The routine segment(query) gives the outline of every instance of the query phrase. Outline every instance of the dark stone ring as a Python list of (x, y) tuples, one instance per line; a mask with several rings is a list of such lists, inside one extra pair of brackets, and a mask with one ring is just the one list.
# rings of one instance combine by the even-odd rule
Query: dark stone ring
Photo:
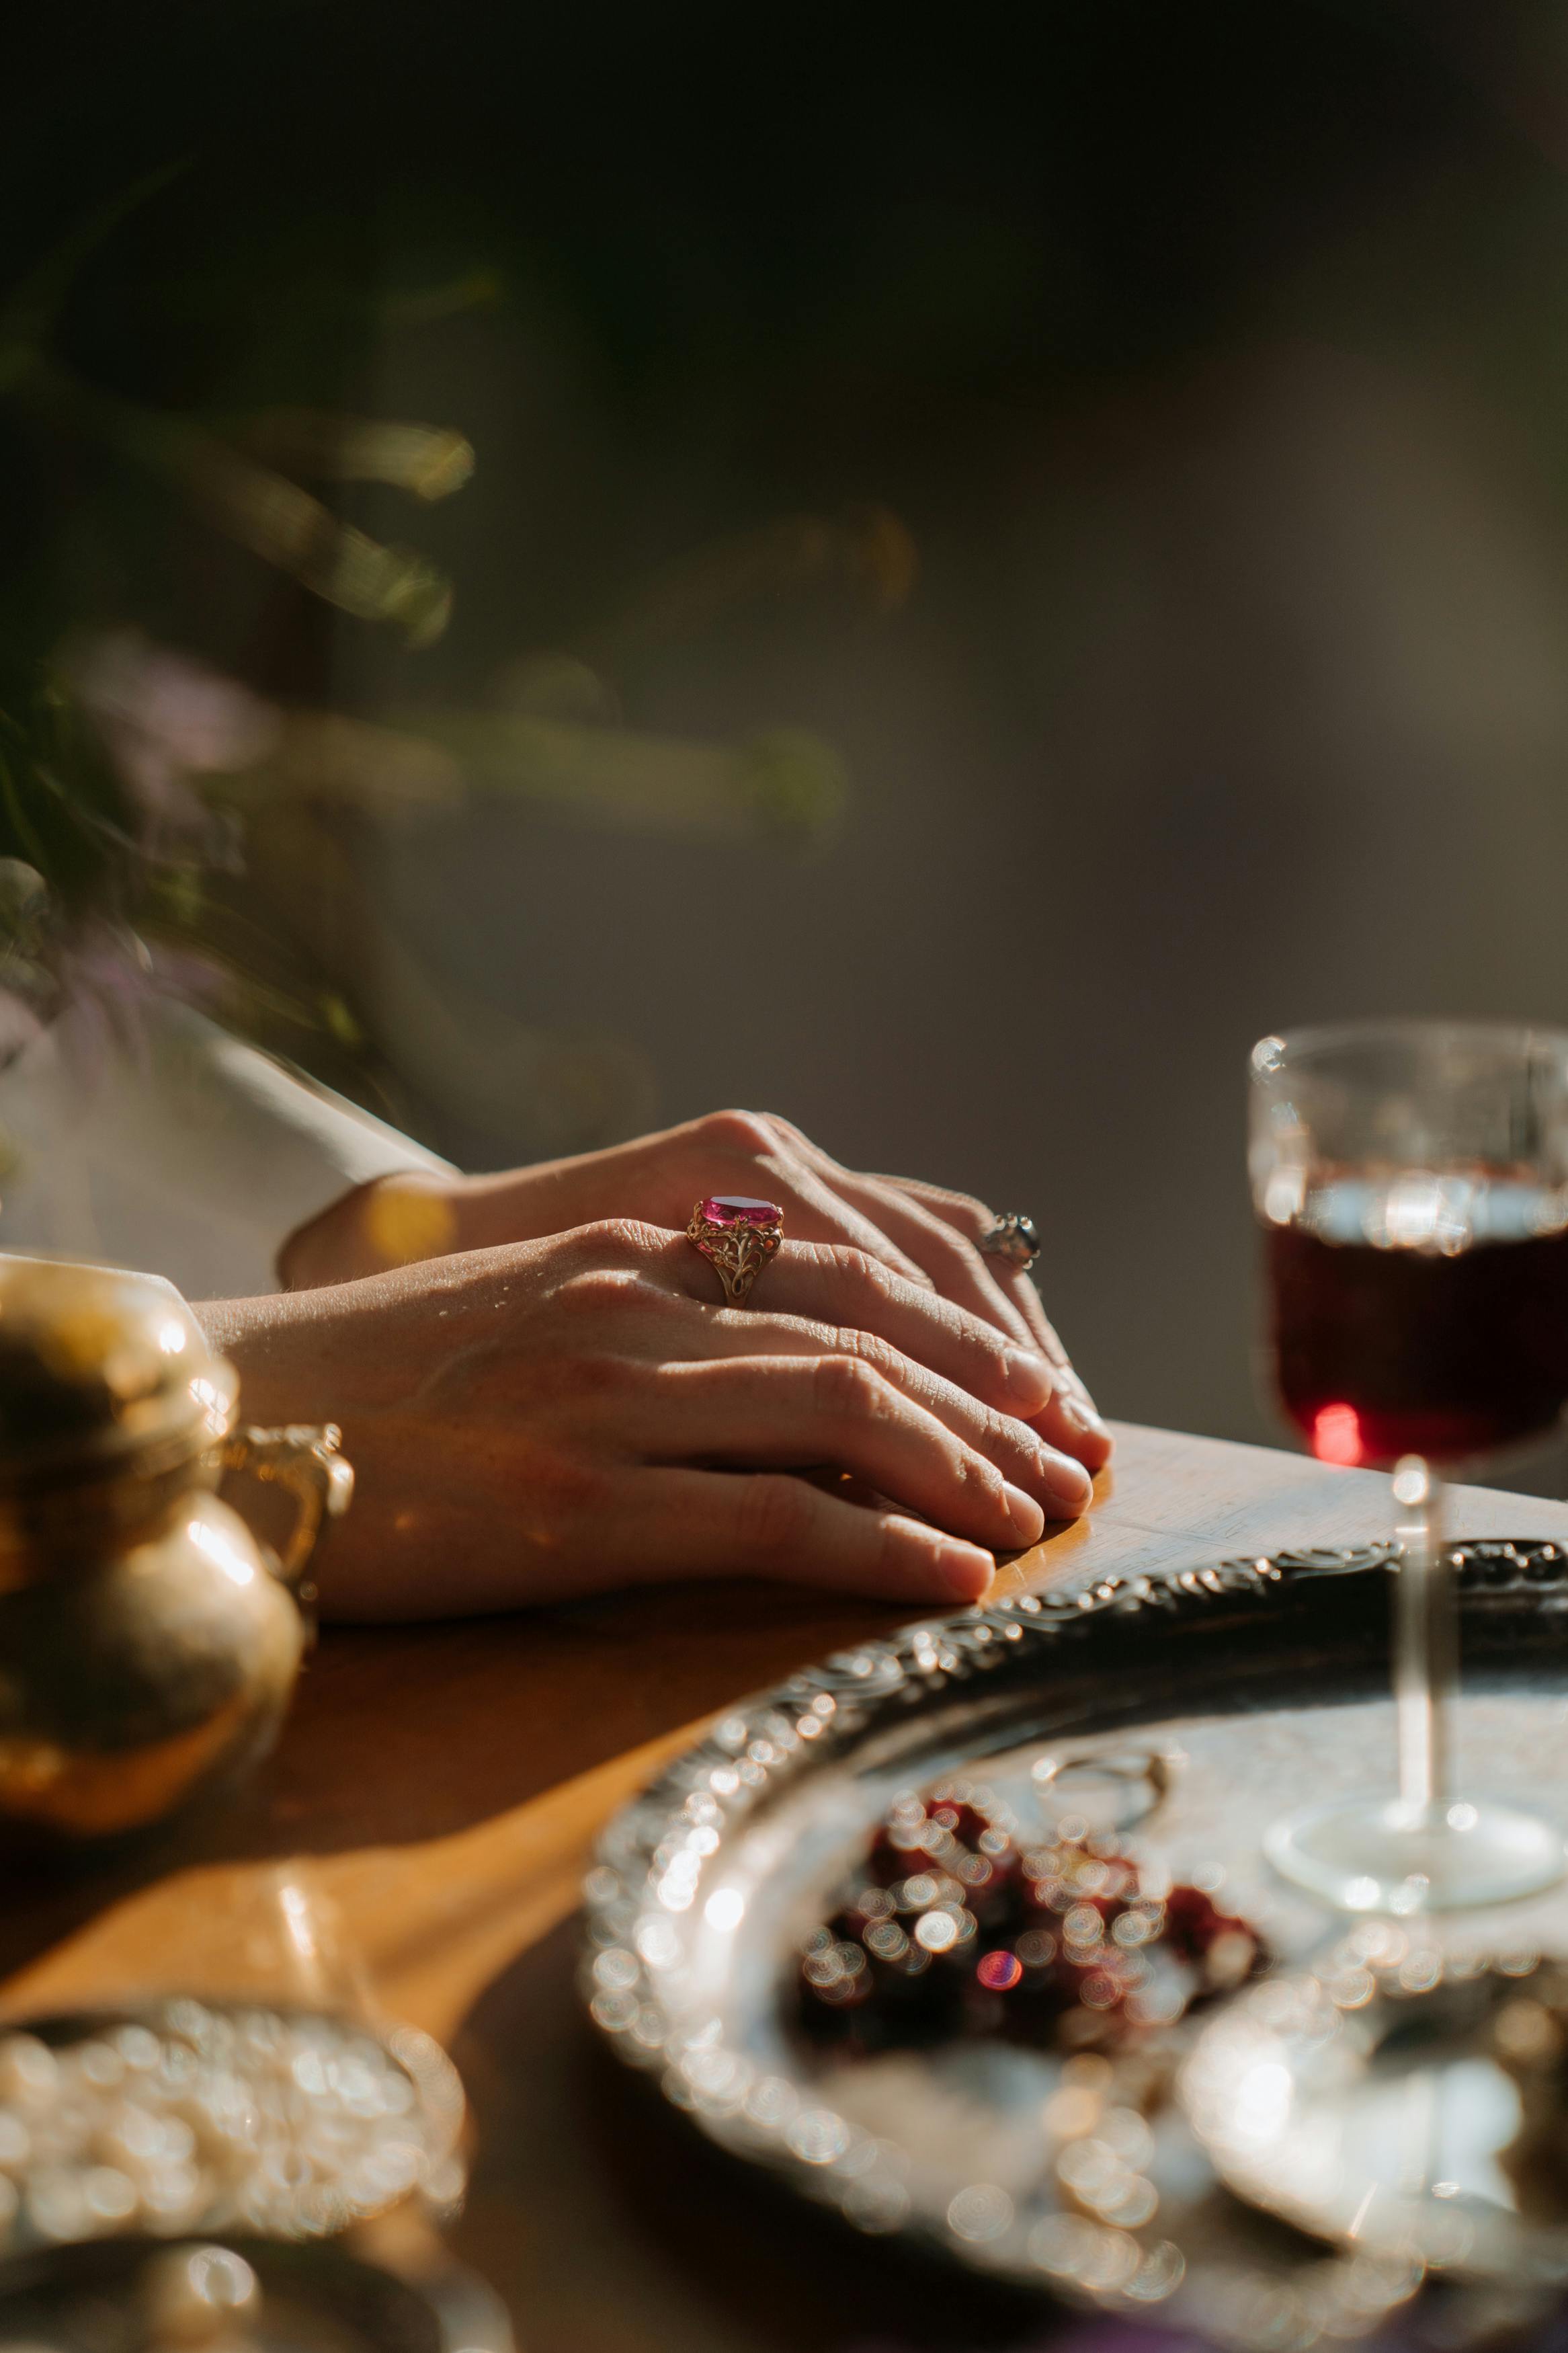
[(1000, 1215), (978, 1246), (983, 1254), (998, 1257), (1018, 1271), (1026, 1271), (1033, 1266), (1040, 1252), (1039, 1236), (1033, 1219), (1024, 1213), (1009, 1212)]

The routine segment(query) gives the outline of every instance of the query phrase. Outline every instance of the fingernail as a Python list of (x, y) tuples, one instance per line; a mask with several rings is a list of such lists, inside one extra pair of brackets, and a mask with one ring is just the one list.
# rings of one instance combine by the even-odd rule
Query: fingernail
[(1093, 1490), (1092, 1478), (1085, 1467), (1071, 1458), (1042, 1444), (1038, 1455), (1040, 1472), (1056, 1495), (1074, 1512), (1080, 1511), (1090, 1499)]
[(1085, 1391), (1081, 1396), (1064, 1390), (1058, 1399), (1058, 1410), (1063, 1420), (1081, 1433), (1103, 1436), (1108, 1434), (1106, 1425)]
[(935, 1556), (933, 1566), (936, 1581), (945, 1593), (957, 1601), (977, 1600), (992, 1582), (995, 1565), (992, 1556), (978, 1547), (955, 1540), (944, 1542)]
[(1057, 1388), (1057, 1377), (1048, 1361), (1041, 1355), (1030, 1350), (1009, 1346), (1004, 1351), (1004, 1358), (1009, 1390), (1026, 1411), (1037, 1411), (1049, 1401)]
[(1043, 1510), (1038, 1502), (1024, 1491), (1007, 1482), (1004, 1482), (1004, 1494), (1013, 1529), (1020, 1543), (1030, 1544), (1036, 1542), (1043, 1532), (1045, 1522)]

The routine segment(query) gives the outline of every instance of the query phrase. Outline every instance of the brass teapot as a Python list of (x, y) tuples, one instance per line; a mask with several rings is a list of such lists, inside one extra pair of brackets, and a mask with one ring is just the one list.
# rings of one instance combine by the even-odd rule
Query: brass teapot
[[(321, 1523), (347, 1506), (353, 1482), (333, 1429), (237, 1430), (237, 1375), (212, 1352), (183, 1298), (158, 1277), (36, 1260), (0, 1257), (0, 1844), (79, 1843), (142, 1831), (204, 1790), (239, 1775), (269, 1746), (288, 1705), (309, 1635), (303, 1573)], [(298, 1519), (279, 1557), (216, 1493), (225, 1468), (242, 1468), (290, 1492)]]

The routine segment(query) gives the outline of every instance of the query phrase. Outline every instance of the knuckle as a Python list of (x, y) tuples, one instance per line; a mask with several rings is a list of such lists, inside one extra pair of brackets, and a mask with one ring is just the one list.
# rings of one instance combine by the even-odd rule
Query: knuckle
[(807, 1538), (812, 1516), (811, 1493), (800, 1482), (782, 1473), (764, 1472), (747, 1475), (742, 1481), (739, 1504), (739, 1540), (744, 1555), (752, 1560), (771, 1564), (785, 1560), (794, 1556)]
[(964, 1243), (977, 1244), (992, 1229), (995, 1221), (994, 1214), (983, 1202), (974, 1197), (941, 1187), (926, 1187), (919, 1188), (921, 1196), (948, 1229), (951, 1236)]
[(889, 1343), (877, 1335), (856, 1331), (839, 1331), (826, 1342), (830, 1350), (846, 1353), (857, 1358), (883, 1382), (893, 1388), (904, 1387), (919, 1377), (919, 1368), (914, 1366)]
[(576, 1450), (552, 1444), (530, 1450), (521, 1484), (531, 1523), (548, 1528), (558, 1528), (564, 1524), (592, 1519), (605, 1509), (612, 1478), (609, 1470)]
[(1005, 1481), (999, 1469), (976, 1449), (960, 1441), (953, 1447), (953, 1468), (955, 1476), (962, 1485), (982, 1496), (988, 1502), (1000, 1502)]
[(874, 1573), (895, 1581), (910, 1567), (916, 1538), (909, 1521), (891, 1512), (877, 1514)]
[(583, 1255), (591, 1261), (607, 1261), (613, 1265), (645, 1264), (651, 1260), (662, 1261), (672, 1239), (668, 1231), (636, 1219), (620, 1217), (599, 1220), (577, 1229), (576, 1240)]
[(635, 1285), (628, 1282), (625, 1274), (598, 1263), (571, 1277), (561, 1288), (560, 1297), (570, 1314), (591, 1319), (619, 1310)]
[(847, 1284), (867, 1292), (879, 1299), (888, 1297), (894, 1277), (883, 1261), (857, 1245), (826, 1245), (829, 1264), (835, 1275)]
[(765, 1114), (732, 1108), (710, 1113), (698, 1123), (699, 1134), (703, 1144), (710, 1148), (751, 1157), (763, 1156), (776, 1149), (778, 1139)]
[(889, 1396), (888, 1387), (874, 1366), (858, 1354), (837, 1353), (822, 1357), (816, 1366), (813, 1379), (815, 1401), (819, 1411), (827, 1418), (864, 1419), (880, 1415)]
[(978, 1442), (994, 1461), (1005, 1456), (1032, 1472), (1038, 1467), (1039, 1444), (1032, 1430), (1011, 1414), (982, 1407), (985, 1432)]

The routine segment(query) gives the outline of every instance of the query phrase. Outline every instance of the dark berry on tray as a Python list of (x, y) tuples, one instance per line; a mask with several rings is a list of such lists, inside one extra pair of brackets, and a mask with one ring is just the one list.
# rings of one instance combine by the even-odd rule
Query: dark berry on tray
[(1070, 1821), (1020, 1847), (1013, 1817), (984, 1786), (951, 1782), (898, 1799), (873, 1839), (840, 1912), (805, 1939), (800, 1958), (800, 2014), (806, 2031), (850, 2054), (931, 2043), (958, 2035), (995, 2035), (1032, 2045), (1092, 2049), (1175, 2021), (1194, 2003), (1234, 1989), (1268, 1961), (1258, 1935), (1195, 1886), (1177, 1886), (1158, 1896), (1144, 1893), (1138, 1865), (1115, 1837)]

